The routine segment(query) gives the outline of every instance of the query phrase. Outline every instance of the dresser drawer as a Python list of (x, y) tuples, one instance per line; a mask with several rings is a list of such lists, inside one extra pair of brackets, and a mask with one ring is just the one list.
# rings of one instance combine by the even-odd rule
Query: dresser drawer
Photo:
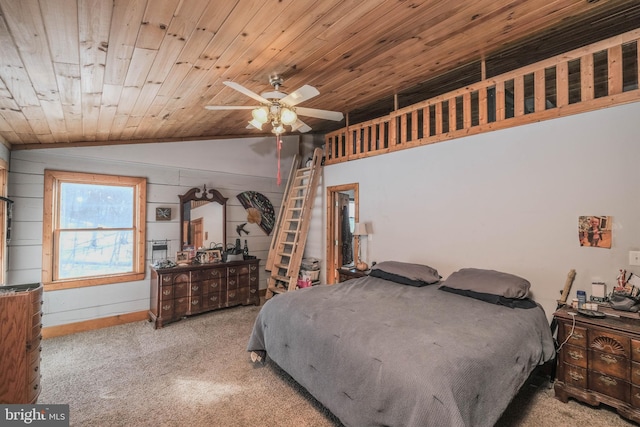
[(630, 339), (620, 335), (599, 330), (591, 330), (589, 333), (589, 343), (588, 348), (596, 350), (606, 353), (622, 356), (625, 358), (630, 359), (631, 355), (630, 348)]
[(570, 345), (586, 348), (587, 346), (587, 332), (586, 328), (576, 326), (571, 334), (572, 329), (572, 325), (563, 323), (564, 335), (565, 339), (569, 337), (567, 344), (572, 344)]
[(564, 378), (559, 379), (578, 388), (587, 388), (587, 369), (566, 363), (563, 363), (564, 371)]
[(640, 363), (638, 362), (631, 362), (631, 382), (636, 385), (640, 386)]
[(174, 289), (172, 285), (168, 286), (162, 286), (161, 289), (161, 299), (164, 301), (168, 299), (172, 299), (174, 296)]
[(631, 356), (632, 360), (639, 362), (640, 362), (640, 340), (635, 339), (631, 339)]
[(628, 402), (630, 393), (630, 384), (627, 382), (621, 379), (601, 373), (593, 371), (589, 371), (588, 376), (588, 383), (590, 389), (621, 401)]
[(173, 299), (169, 299), (167, 300), (163, 300), (159, 308), (159, 317), (161, 317), (165, 319), (171, 319), (173, 316), (174, 310), (174, 301)]
[(631, 392), (630, 401), (632, 406), (636, 408), (640, 407), (640, 387), (633, 385), (631, 387)]
[(587, 368), (587, 349), (570, 345), (566, 345), (562, 350), (562, 358), (563, 362), (584, 368)]
[(204, 297), (203, 302), (203, 308), (206, 309), (213, 309), (218, 308), (222, 305), (221, 300), (220, 293), (209, 293)]
[(179, 282), (174, 284), (174, 290), (173, 288), (174, 296), (175, 298), (184, 297), (188, 296), (189, 286), (188, 282)]
[(174, 305), (173, 314), (178, 317), (186, 315), (189, 305), (189, 298), (185, 296), (184, 297), (176, 298), (174, 301)]
[(630, 381), (629, 374), (629, 361), (625, 357), (593, 350), (589, 350), (589, 356), (588, 369), (596, 371), (606, 375), (613, 376), (626, 381)]

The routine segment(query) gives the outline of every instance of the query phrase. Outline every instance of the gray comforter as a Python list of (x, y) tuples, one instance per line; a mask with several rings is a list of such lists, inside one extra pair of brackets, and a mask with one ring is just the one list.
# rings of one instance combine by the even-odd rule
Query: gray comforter
[(278, 295), (266, 302), (256, 320), (247, 351), (266, 351), (269, 358), (289, 374), (347, 426), (493, 426), (535, 367), (553, 358), (554, 344), (543, 308), (513, 309), (438, 290), (436, 285), (416, 288), (373, 277), (366, 277), (331, 286), (321, 285)]

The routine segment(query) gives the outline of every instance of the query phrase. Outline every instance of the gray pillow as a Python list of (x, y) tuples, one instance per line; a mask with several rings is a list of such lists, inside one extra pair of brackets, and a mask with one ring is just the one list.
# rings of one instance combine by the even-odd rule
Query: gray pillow
[(523, 299), (529, 297), (530, 282), (523, 278), (507, 273), (497, 271), (472, 268), (463, 268), (451, 274), (441, 285), (449, 288), (487, 294), (502, 296), (506, 298), (519, 299)]
[(439, 282), (441, 278), (436, 269), (426, 265), (417, 264), (394, 261), (385, 261), (377, 264), (372, 267), (371, 272), (375, 277), (377, 270), (387, 273), (391, 275), (400, 276), (416, 282), (423, 282), (426, 284), (431, 284)]

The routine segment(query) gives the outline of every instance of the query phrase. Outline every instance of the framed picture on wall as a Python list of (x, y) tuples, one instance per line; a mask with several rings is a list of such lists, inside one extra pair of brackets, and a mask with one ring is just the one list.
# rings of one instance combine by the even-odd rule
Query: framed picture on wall
[(579, 216), (578, 221), (578, 231), (580, 246), (588, 247), (611, 248), (612, 240), (612, 216), (602, 216), (590, 215), (588, 216)]

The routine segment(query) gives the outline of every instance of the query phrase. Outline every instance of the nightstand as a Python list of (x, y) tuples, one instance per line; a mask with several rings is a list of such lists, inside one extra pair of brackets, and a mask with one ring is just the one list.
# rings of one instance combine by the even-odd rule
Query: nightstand
[(571, 309), (563, 308), (554, 313), (554, 317), (558, 322), (558, 344), (563, 344), (557, 358), (557, 378), (554, 386), (556, 398), (566, 403), (569, 397), (594, 406), (603, 403), (616, 409), (621, 416), (640, 423), (640, 322), (636, 319), (620, 317), (590, 318), (576, 313), (575, 320), (568, 313)]
[(362, 271), (358, 270), (354, 268), (338, 268), (339, 278), (339, 282), (343, 282), (351, 279), (363, 277), (368, 275), (370, 270)]

